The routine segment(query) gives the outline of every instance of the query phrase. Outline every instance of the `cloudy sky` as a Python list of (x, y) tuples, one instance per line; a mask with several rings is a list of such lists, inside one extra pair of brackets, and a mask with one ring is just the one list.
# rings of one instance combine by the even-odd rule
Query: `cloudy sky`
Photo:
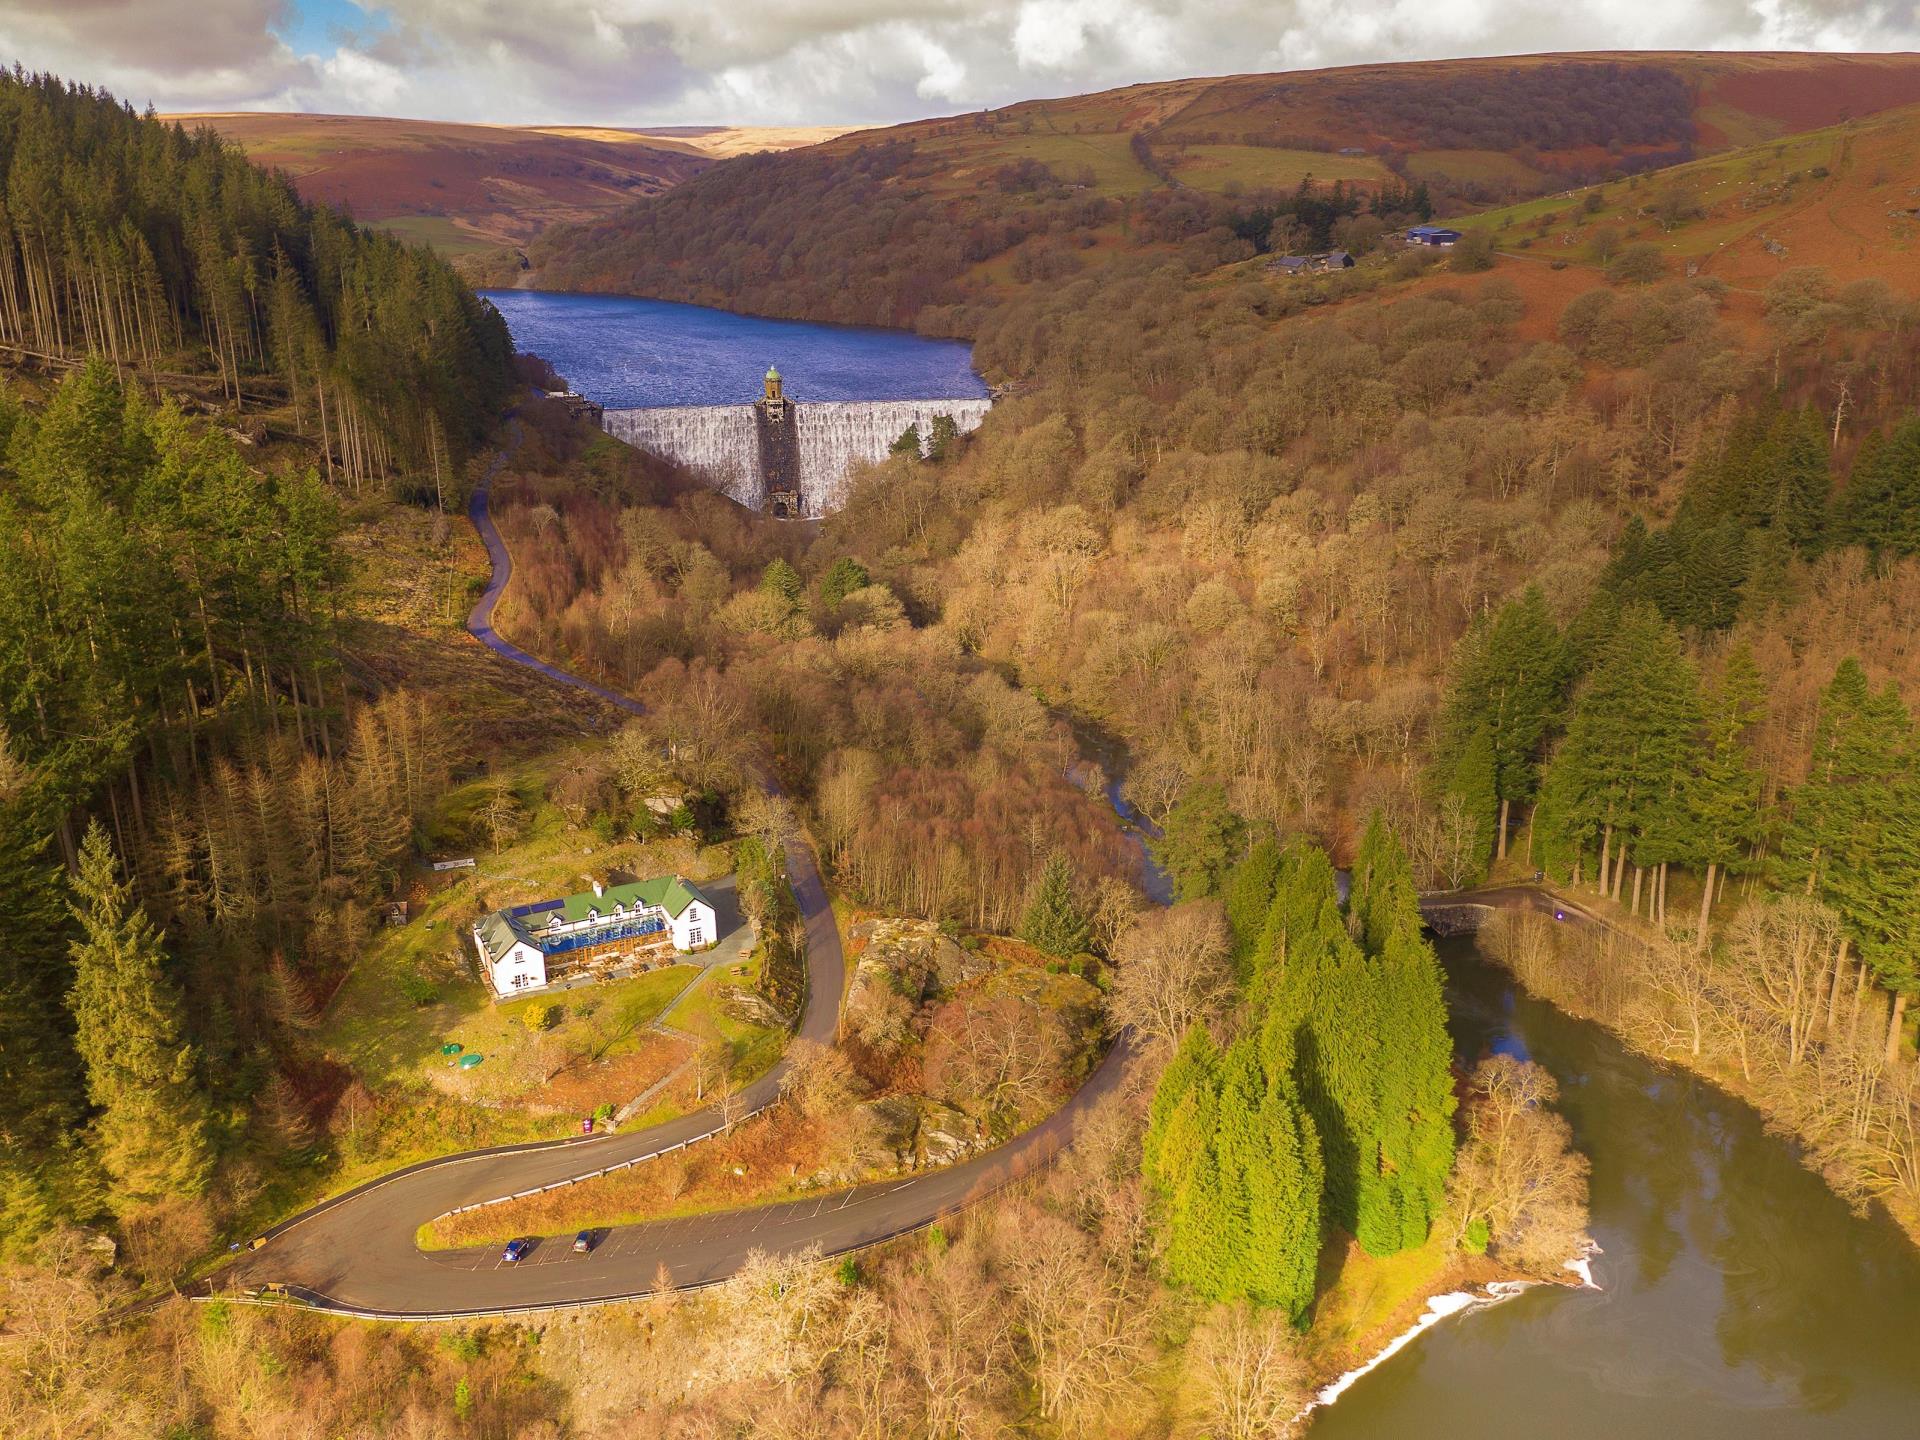
[(1920, 47), (1920, 0), (1616, 0), (1593, 6), (1557, 0), (0, 0), (0, 58), (103, 85), (132, 102), (165, 110), (292, 109), (518, 123), (862, 123), (891, 121), (1172, 76), (1289, 69), (1368, 61), (1597, 48), (1896, 50)]

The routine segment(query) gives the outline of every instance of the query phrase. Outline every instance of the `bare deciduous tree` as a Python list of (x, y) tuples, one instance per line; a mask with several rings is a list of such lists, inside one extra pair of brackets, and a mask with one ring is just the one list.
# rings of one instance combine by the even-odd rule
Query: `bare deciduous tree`
[(1026, 1207), (1011, 1207), (999, 1223), (1018, 1227), (1022, 1243), (1005, 1255), (1018, 1330), (1040, 1412), (1065, 1435), (1100, 1434), (1106, 1418), (1137, 1402), (1142, 1393), (1139, 1374), (1150, 1349), (1153, 1297), (1124, 1263), (1096, 1258), (1085, 1233), (1060, 1219)]
[(1503, 1054), (1486, 1058), (1475, 1070), (1465, 1114), (1467, 1137), (1460, 1150), (1448, 1191), (1458, 1239), (1477, 1221), (1485, 1222), (1490, 1242), (1503, 1259), (1537, 1273), (1549, 1273), (1582, 1251), (1586, 1242), (1588, 1161), (1573, 1146), (1570, 1125), (1550, 1108), (1558, 1093), (1557, 1083), (1544, 1068)]
[(1231, 994), (1230, 941), (1223, 909), (1218, 901), (1203, 899), (1143, 915), (1117, 939), (1113, 949), (1115, 976), (1110, 1012), (1117, 1023), (1130, 1026), (1154, 1041), (1173, 1046), (1191, 1026), (1216, 1016)]
[(924, 1063), (927, 1082), (935, 1092), (997, 1126), (1013, 1124), (1050, 1096), (1063, 1079), (1068, 1041), (1040, 1008), (1014, 996), (987, 997), (965, 993), (936, 1012), (928, 1036)]
[(1831, 984), (1839, 983), (1834, 968), (1841, 941), (1840, 918), (1831, 908), (1806, 895), (1783, 895), (1744, 907), (1728, 931), (1726, 947), (1732, 986), (1743, 1006), (1765, 1017), (1781, 1038), (1789, 1069), (1803, 1065), (1816, 1032), (1824, 1024)]
[(1194, 1417), (1208, 1436), (1223, 1440), (1267, 1440), (1287, 1434), (1307, 1397), (1305, 1364), (1297, 1352), (1297, 1337), (1283, 1311), (1258, 1311), (1244, 1304), (1216, 1309), (1194, 1333), (1188, 1352), (1188, 1370), (1192, 1381)]
[(862, 1087), (845, 1055), (838, 1049), (803, 1038), (792, 1041), (787, 1054), (787, 1071), (781, 1076), (780, 1093), (810, 1119), (818, 1119), (841, 1112), (858, 1098)]

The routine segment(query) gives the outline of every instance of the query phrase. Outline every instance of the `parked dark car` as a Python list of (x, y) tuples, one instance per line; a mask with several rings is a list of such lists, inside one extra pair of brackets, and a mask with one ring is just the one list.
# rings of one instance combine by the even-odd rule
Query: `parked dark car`
[(575, 1236), (572, 1246), (573, 1253), (584, 1254), (591, 1252), (593, 1236), (591, 1230), (583, 1230)]
[(503, 1252), (502, 1259), (503, 1263), (516, 1263), (524, 1257), (531, 1247), (531, 1241), (524, 1239), (516, 1239), (508, 1242)]

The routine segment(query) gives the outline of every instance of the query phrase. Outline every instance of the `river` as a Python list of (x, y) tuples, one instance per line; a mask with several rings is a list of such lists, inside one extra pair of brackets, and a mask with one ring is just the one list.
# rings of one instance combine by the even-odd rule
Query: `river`
[[(1520, 993), (1508, 975), (1464, 937), (1440, 941), (1452, 1038), (1465, 1065), (1494, 1050), (1537, 1061), (1556, 1076), (1577, 1147), (1592, 1160), (1590, 1232), (1603, 1251), (1591, 1264), (1598, 1291), (1544, 1286), (1443, 1320), (1313, 1414), (1309, 1440), (1767, 1440), (1808, 1437), (1908, 1440), (1920, 1437), (1920, 1253), (1883, 1213), (1857, 1216), (1745, 1105), (1690, 1074), (1664, 1069), (1630, 1052), (1606, 1030)], [(1108, 794), (1139, 845), (1147, 889), (1163, 897), (1172, 887), (1144, 849), (1146, 822), (1127, 808), (1115, 780)]]
[(578, 392), (610, 409), (750, 404), (762, 394), (762, 377), (770, 364), (781, 370), (788, 398), (804, 401), (889, 401), (985, 398), (989, 390), (972, 368), (971, 347), (965, 342), (927, 338), (907, 332), (766, 319), (705, 307), (638, 298), (521, 290), (481, 292), (502, 312), (517, 348), (542, 355)]
[(1314, 1419), (1312, 1439), (1472, 1436), (1477, 1440), (1770, 1440), (1770, 1436), (1908, 1440), (1920, 1435), (1920, 1256), (1885, 1216), (1855, 1217), (1747, 1107), (1693, 1077), (1661, 1069), (1628, 1052), (1605, 1031), (1524, 996), (1465, 939), (1442, 942), (1455, 1044), (1469, 1061), (1490, 1047), (1530, 1057), (1556, 1074), (1577, 1144), (1592, 1160), (1592, 1233), (1604, 1252), (1592, 1265), (1601, 1291), (1537, 1288), (1507, 1302), (1447, 1319), (1365, 1377)]

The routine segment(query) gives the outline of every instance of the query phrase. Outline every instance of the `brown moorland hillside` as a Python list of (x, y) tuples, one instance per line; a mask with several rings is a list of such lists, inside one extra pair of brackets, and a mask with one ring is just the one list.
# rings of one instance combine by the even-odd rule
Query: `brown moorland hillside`
[(1157, 82), (1087, 95), (1025, 102), (996, 111), (916, 122), (841, 143), (841, 149), (878, 137), (908, 139), (951, 160), (950, 182), (979, 165), (1032, 158), (1068, 173), (1086, 166), (1096, 187), (1114, 194), (1164, 180), (1205, 190), (1296, 185), (1304, 176), (1372, 185), (1393, 174), (1427, 183), (1448, 200), (1475, 203), (1509, 200), (1829, 124), (1920, 101), (1920, 56), (1762, 53), (1598, 52), (1451, 60)]
[[(1646, 172), (1694, 161), (1696, 150), (1778, 146), (1810, 117), (1831, 127), (1920, 96), (1920, 56), (1593, 54), (1376, 66), (1290, 75), (1167, 82), (871, 131), (786, 154), (741, 157), (666, 195), (583, 226), (554, 226), (511, 263), (487, 269), (492, 281), (638, 293), (812, 319), (952, 328), (951, 306), (1064, 281), (1126, 255), (1180, 253), (1201, 269), (1275, 250), (1343, 247), (1363, 254), (1386, 229), (1429, 216), (1470, 214), (1503, 200), (1530, 217), (1578, 184), (1613, 180), (1620, 204), (1642, 210), (1653, 196)], [(1859, 166), (1863, 178), (1898, 174), (1897, 153)], [(1794, 173), (1763, 158), (1761, 170)]]
[(1488, 231), (1502, 253), (1596, 268), (1619, 263), (1619, 251), (1632, 245), (1650, 246), (1668, 266), (1714, 276), (1738, 290), (1758, 293), (1793, 269), (1820, 266), (1838, 283), (1877, 279), (1905, 295), (1919, 294), (1920, 185), (1916, 185), (1916, 160), (1920, 158), (1920, 106), (1911, 107), (1769, 140), (1661, 171), (1485, 212), (1459, 222), (1467, 229)]
[(599, 127), (511, 127), (376, 117), (307, 114), (211, 113), (168, 115), (191, 128), (206, 124), (245, 150), (251, 159), (287, 172), (306, 199), (343, 206), (358, 218), (456, 256), (524, 242), (556, 220), (586, 220), (664, 191), (731, 155), (816, 143), (845, 133), (844, 127), (668, 127), (646, 130)]

